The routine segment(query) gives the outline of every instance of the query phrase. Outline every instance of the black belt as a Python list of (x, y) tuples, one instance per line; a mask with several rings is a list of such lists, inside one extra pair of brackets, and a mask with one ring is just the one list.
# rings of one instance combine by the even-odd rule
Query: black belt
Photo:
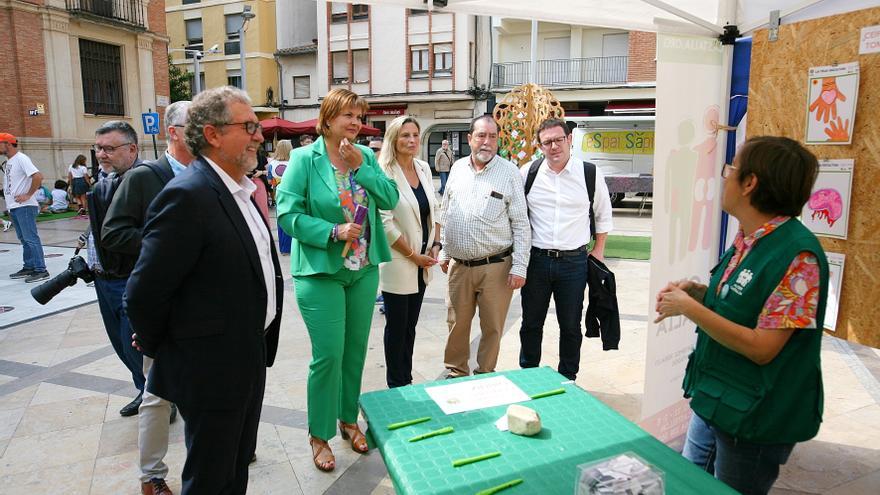
[(512, 255), (512, 249), (508, 248), (506, 251), (493, 255), (487, 257), (469, 260), (462, 260), (457, 258), (453, 258), (456, 262), (469, 267), (474, 267), (489, 264), (503, 262), (507, 256)]
[(545, 256), (553, 258), (580, 256), (587, 253), (587, 244), (572, 250), (563, 250), (543, 249), (532, 247), (531, 253)]

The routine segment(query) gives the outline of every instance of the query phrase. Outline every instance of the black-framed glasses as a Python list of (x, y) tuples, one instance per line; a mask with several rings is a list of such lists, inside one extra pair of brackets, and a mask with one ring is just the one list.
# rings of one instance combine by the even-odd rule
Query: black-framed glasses
[(227, 126), (243, 126), (245, 131), (250, 135), (254, 135), (258, 131), (262, 129), (260, 122), (248, 121), (243, 122), (234, 122), (222, 124), (222, 125)]
[(548, 139), (540, 142), (541, 146), (546, 148), (550, 148), (554, 143), (561, 148), (567, 139), (567, 136), (562, 136), (557, 138), (552, 139)]
[(96, 154), (102, 151), (107, 154), (112, 154), (116, 149), (132, 144), (131, 142), (127, 142), (116, 146), (105, 146), (95, 145), (92, 147)]
[(729, 164), (725, 164), (722, 169), (721, 176), (721, 177), (725, 179), (729, 177), (737, 168), (736, 166)]

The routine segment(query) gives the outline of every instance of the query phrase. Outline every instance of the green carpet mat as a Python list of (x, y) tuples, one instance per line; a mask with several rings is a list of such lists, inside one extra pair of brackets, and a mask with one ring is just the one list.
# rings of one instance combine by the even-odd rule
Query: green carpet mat
[[(56, 213), (42, 213), (37, 216), (37, 222), (49, 221), (62, 219), (69, 218), (77, 216), (77, 211), (66, 211), (68, 212)], [(3, 219), (7, 220), (11, 220), (10, 215), (3, 215)]]
[(640, 260), (650, 260), (651, 238), (642, 236), (609, 235), (606, 241), (605, 258), (618, 258)]

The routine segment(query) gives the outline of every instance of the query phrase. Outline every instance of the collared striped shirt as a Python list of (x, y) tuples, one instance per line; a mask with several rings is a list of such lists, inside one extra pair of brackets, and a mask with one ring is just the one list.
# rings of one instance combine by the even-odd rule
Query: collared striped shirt
[(482, 170), (477, 171), (472, 165), (470, 156), (460, 159), (452, 165), (442, 202), (440, 219), (442, 244), (441, 261), (447, 261), (451, 258), (469, 260), (486, 257), (503, 252), (509, 248), (513, 247), (513, 261), (510, 273), (525, 278), (530, 252), (531, 233), (522, 181), (516, 165), (496, 155)]

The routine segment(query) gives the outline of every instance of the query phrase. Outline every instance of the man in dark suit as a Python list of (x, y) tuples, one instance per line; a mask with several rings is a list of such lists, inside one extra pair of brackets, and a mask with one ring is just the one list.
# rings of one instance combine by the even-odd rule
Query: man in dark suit
[(278, 259), (269, 229), (250, 197), (255, 187), (244, 175), (256, 166), (257, 150), (263, 140), (259, 124), (245, 92), (229, 86), (201, 92), (191, 104), (185, 132), (187, 144), (197, 159), (158, 194), (148, 212), (140, 256), (126, 288), (128, 313), (136, 333), (136, 342), (144, 354), (155, 359), (149, 375), (148, 391), (175, 403), (186, 423), (187, 456), (182, 475), (182, 494), (245, 494), (248, 479), (247, 466), (255, 451), (258, 425), (265, 384), (266, 368), (273, 363), (278, 343), (283, 285)]

